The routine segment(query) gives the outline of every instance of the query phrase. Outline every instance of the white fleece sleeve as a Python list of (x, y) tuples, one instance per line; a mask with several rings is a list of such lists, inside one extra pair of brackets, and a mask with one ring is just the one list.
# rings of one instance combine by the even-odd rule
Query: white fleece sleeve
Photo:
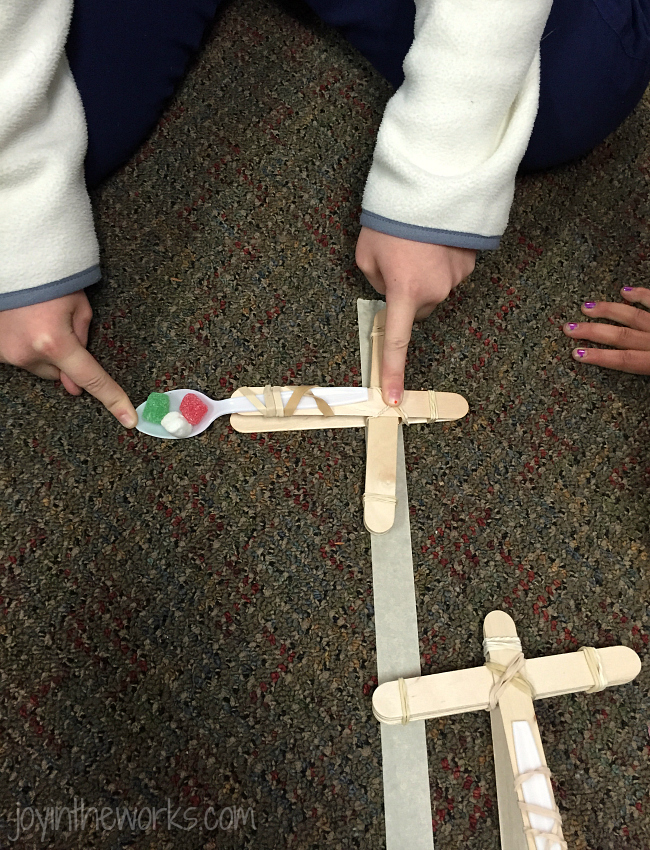
[(516, 170), (525, 152), (536, 114), (539, 94), (539, 44), (553, 0), (416, 0), (415, 40), (404, 62), (405, 81), (389, 102), (384, 114), (363, 199), (362, 224), (379, 231), (418, 241), (475, 248), (496, 248), (506, 226), (513, 195)]
[(0, 309), (8, 309), (49, 300), (78, 290), (100, 279), (99, 256), (90, 203), (84, 182), (83, 165), (87, 140), (82, 104), (68, 65), (64, 50), (71, 19), (73, 0), (0, 0)]

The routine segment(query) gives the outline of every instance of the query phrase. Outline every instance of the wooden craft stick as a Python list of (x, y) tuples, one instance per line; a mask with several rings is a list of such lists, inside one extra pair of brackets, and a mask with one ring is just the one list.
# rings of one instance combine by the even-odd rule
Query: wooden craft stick
[[(411, 720), (420, 720), (488, 709), (490, 692), (494, 679), (493, 674), (484, 666), (441, 673), (403, 680)], [(535, 699), (543, 699), (565, 694), (589, 691), (594, 687), (594, 679), (584, 651), (569, 653), (526, 660), (526, 676), (531, 686)], [(631, 681), (638, 675), (641, 665), (639, 657), (630, 647), (618, 646), (594, 650), (600, 663), (606, 687), (622, 685)], [(399, 682), (391, 681), (378, 686), (373, 695), (373, 713), (382, 723), (397, 724), (403, 721), (402, 704)]]
[[(397, 501), (396, 494), (397, 441), (400, 418), (389, 416), (367, 419), (366, 442), (366, 474), (364, 500), (364, 524), (367, 530), (375, 534), (381, 534), (389, 531), (394, 522)], [(372, 344), (371, 388), (381, 391), (381, 371), (385, 331), (386, 309), (376, 314), (373, 325)]]
[[(525, 802), (522, 785), (516, 781), (520, 775), (513, 733), (513, 724), (523, 725), (528, 737), (532, 739), (536, 757), (534, 767), (548, 770), (531, 696), (511, 684), (498, 693), (498, 702), (490, 713), (492, 730), (502, 850), (539, 850), (534, 834), (550, 833), (552, 828), (559, 840), (550, 842), (545, 840), (541, 847), (550, 850), (561, 850), (563, 842), (561, 823), (557, 818), (557, 811), (549, 776), (538, 773), (546, 793), (542, 793), (541, 808), (548, 811), (549, 817), (538, 816), (534, 818), (532, 813), (520, 804)], [(484, 620), (484, 638), (489, 642), (486, 657), (487, 661), (508, 668), (516, 657), (521, 656), (521, 650), (507, 643), (517, 638), (516, 627), (511, 617), (503, 611), (492, 611)]]
[[(468, 411), (468, 403), (460, 394), (429, 391), (406, 391), (399, 410), (385, 407), (379, 388), (368, 388), (368, 401), (362, 403), (330, 406), (334, 416), (326, 416), (317, 408), (296, 411), (293, 415), (280, 417), (266, 416), (258, 410), (231, 415), (231, 423), (234, 429), (244, 433), (312, 429), (325, 429), (347, 427), (365, 427), (369, 418), (393, 418), (400, 421), (405, 413), (409, 424), (421, 424), (434, 421), (450, 421), (462, 418)], [(247, 391), (260, 396), (265, 392), (263, 386), (237, 389), (232, 397), (239, 397)], [(290, 386), (282, 386), (283, 391), (295, 389)]]

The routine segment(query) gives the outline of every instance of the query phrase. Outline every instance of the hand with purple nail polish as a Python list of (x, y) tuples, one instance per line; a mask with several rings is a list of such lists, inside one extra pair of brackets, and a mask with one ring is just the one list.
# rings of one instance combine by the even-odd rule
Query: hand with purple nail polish
[(640, 307), (650, 308), (650, 289), (626, 286), (620, 290), (626, 304), (587, 301), (582, 304), (582, 311), (591, 319), (601, 319), (605, 322), (566, 323), (563, 328), (565, 334), (573, 339), (587, 340), (609, 348), (577, 348), (572, 351), (573, 358), (581, 362), (635, 374), (650, 375), (650, 313)]

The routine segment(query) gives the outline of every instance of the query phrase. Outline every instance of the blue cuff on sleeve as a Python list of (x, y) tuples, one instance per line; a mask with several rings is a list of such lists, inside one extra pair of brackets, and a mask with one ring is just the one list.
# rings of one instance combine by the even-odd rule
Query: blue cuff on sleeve
[(62, 279), (26, 289), (5, 293), (0, 293), (0, 311), (18, 308), (48, 301), (76, 292), (100, 280), (101, 272), (99, 265), (95, 265), (87, 269)]
[(493, 250), (499, 247), (501, 235), (489, 236), (425, 227), (396, 221), (366, 210), (362, 210), (360, 221), (362, 225), (385, 234), (413, 241), (480, 250)]

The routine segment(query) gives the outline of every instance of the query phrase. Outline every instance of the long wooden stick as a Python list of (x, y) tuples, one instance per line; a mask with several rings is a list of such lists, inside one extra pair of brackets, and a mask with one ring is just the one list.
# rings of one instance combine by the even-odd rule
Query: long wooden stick
[[(403, 680), (411, 720), (421, 720), (488, 709), (490, 692), (495, 676), (484, 666), (440, 673)], [(535, 699), (543, 699), (565, 694), (588, 691), (594, 686), (594, 679), (583, 651), (526, 660), (526, 675), (531, 685)], [(629, 647), (617, 646), (595, 650), (607, 687), (622, 685), (633, 680), (639, 673), (641, 665), (638, 655)], [(399, 682), (391, 681), (380, 685), (373, 694), (373, 712), (379, 721), (390, 724), (400, 724), (403, 717)]]

